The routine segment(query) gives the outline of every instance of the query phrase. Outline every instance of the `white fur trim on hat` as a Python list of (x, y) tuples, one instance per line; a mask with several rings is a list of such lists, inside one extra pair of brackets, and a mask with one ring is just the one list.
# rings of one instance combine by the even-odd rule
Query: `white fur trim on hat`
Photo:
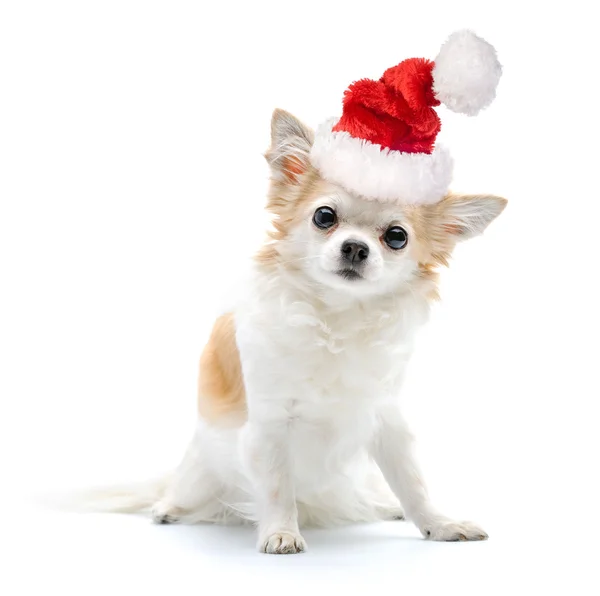
[(386, 149), (377, 144), (353, 137), (345, 131), (333, 132), (332, 129), (338, 119), (334, 118), (322, 124), (317, 130), (315, 140), (311, 150), (311, 161), (325, 178), (368, 199), (391, 203), (418, 204), (431, 204), (440, 201), (448, 190), (452, 177), (453, 162), (448, 150), (438, 145), (431, 154), (419, 153), (407, 153)]
[(496, 89), (502, 73), (502, 69), (493, 46), (469, 30), (461, 30), (452, 34), (444, 44), (435, 60), (435, 64), (433, 70), (434, 90), (436, 97), (452, 111), (473, 116), (486, 107), (495, 99)]

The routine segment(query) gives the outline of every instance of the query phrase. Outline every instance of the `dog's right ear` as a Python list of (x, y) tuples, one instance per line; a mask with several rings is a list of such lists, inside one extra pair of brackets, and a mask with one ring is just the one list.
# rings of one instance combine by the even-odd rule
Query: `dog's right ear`
[(273, 113), (271, 123), (271, 146), (265, 156), (271, 168), (273, 178), (278, 181), (289, 184), (296, 184), (299, 178), (308, 168), (310, 163), (309, 158), (310, 152), (314, 139), (314, 132), (291, 114), (281, 109), (276, 109)]

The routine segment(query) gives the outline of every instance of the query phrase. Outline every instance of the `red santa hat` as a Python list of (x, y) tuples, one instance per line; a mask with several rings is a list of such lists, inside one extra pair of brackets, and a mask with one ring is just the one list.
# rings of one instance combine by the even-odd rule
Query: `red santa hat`
[(453, 33), (442, 47), (435, 61), (419, 58), (410, 58), (387, 70), (378, 81), (363, 79), (355, 82), (345, 91), (342, 116), (327, 121), (318, 128), (311, 154), (311, 161), (324, 177), (368, 199), (392, 203), (416, 204), (438, 202), (446, 193), (452, 178), (452, 159), (447, 149), (434, 143), (442, 125), (434, 108), (442, 103), (453, 111), (473, 116), (493, 102), (502, 69), (493, 46), (470, 31), (465, 30)]

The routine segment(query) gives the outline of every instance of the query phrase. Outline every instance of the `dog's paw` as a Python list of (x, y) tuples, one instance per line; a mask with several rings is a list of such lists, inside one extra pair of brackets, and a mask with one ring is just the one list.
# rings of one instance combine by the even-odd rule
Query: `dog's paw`
[(428, 540), (453, 542), (458, 541), (476, 541), (487, 540), (488, 534), (476, 525), (470, 522), (457, 522), (447, 519), (443, 519), (424, 524), (421, 531)]
[(283, 531), (271, 534), (265, 537), (260, 537), (258, 544), (258, 551), (269, 554), (294, 554), (304, 552), (307, 548), (306, 543), (300, 534)]
[(405, 520), (405, 514), (403, 508), (399, 505), (392, 505), (388, 507), (379, 507), (378, 511), (380, 518), (385, 521), (390, 521)]
[(164, 501), (158, 501), (153, 506), (151, 510), (151, 517), (153, 522), (157, 524), (169, 524), (178, 522), (181, 511), (177, 508)]

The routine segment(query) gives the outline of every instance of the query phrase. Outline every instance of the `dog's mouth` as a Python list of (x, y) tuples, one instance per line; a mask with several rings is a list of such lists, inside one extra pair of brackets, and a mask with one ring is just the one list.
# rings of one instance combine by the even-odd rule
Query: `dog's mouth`
[(341, 269), (336, 272), (338, 276), (339, 276), (347, 280), (356, 280), (363, 279), (362, 275), (359, 274), (356, 270), (352, 269)]

